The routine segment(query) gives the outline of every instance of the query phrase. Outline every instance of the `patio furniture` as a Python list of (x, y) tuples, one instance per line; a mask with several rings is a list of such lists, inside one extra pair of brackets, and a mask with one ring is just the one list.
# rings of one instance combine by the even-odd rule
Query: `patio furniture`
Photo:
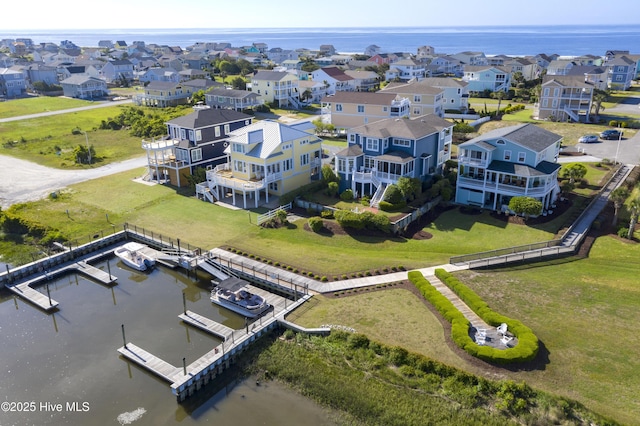
[(507, 332), (507, 328), (508, 328), (506, 323), (502, 323), (501, 325), (497, 327), (497, 332), (500, 334), (505, 335)]

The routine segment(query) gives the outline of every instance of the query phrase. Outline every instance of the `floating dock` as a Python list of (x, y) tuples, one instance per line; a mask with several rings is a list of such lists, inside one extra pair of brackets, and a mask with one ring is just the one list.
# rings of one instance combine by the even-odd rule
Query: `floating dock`
[(231, 336), (234, 331), (235, 330), (196, 313), (188, 310), (184, 313), (179, 315), (179, 318), (186, 323), (216, 336), (225, 341)]

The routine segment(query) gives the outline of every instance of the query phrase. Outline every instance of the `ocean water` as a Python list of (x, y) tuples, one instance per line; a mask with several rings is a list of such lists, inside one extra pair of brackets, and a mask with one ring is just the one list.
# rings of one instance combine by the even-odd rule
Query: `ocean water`
[(608, 50), (628, 50), (632, 53), (640, 53), (640, 25), (597, 26), (589, 25), (568, 25), (564, 26), (485, 26), (463, 27), (393, 27), (371, 28), (283, 28), (185, 29), (73, 30), (24, 30), (8, 32), (0, 29), (0, 39), (24, 37), (31, 38), (35, 43), (48, 42), (59, 43), (63, 40), (70, 40), (78, 45), (88, 47), (97, 46), (100, 40), (125, 40), (128, 44), (137, 40), (164, 45), (187, 47), (197, 42), (228, 42), (237, 47), (250, 45), (255, 42), (266, 43), (269, 48), (278, 47), (285, 49), (307, 48), (318, 49), (321, 44), (331, 44), (341, 53), (362, 53), (371, 43), (380, 46), (382, 52), (415, 52), (419, 46), (432, 45), (438, 53), (456, 53), (464, 51), (481, 51), (488, 55), (504, 54), (509, 55), (533, 55), (541, 53), (575, 56), (589, 54), (601, 56)]

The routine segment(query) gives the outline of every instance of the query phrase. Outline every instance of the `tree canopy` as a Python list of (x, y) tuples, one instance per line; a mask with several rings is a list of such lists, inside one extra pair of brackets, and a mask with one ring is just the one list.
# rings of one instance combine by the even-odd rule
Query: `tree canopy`
[(537, 216), (541, 214), (543, 206), (541, 201), (539, 201), (531, 197), (521, 196), (512, 197), (509, 203), (508, 208), (517, 214), (522, 214), (526, 217), (533, 216)]

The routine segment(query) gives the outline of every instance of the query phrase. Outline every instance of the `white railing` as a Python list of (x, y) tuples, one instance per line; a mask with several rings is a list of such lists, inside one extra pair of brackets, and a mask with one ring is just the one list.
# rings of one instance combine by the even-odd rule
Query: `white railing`
[(178, 145), (179, 141), (175, 139), (161, 139), (149, 141), (142, 139), (142, 148), (146, 150), (160, 150), (171, 149)]
[(278, 212), (278, 211), (283, 210), (283, 211), (288, 212), (292, 207), (292, 202), (288, 203), (288, 204), (280, 206), (277, 208), (269, 211), (269, 212), (262, 214), (257, 217), (257, 224), (259, 225), (263, 223), (276, 216)]
[(553, 183), (537, 186), (538, 187), (532, 185), (527, 187), (523, 186), (506, 184), (495, 182), (486, 182), (482, 179), (469, 178), (460, 176), (457, 181), (466, 188), (494, 191), (497, 191), (507, 194), (538, 196), (542, 196), (551, 191), (554, 187)]

